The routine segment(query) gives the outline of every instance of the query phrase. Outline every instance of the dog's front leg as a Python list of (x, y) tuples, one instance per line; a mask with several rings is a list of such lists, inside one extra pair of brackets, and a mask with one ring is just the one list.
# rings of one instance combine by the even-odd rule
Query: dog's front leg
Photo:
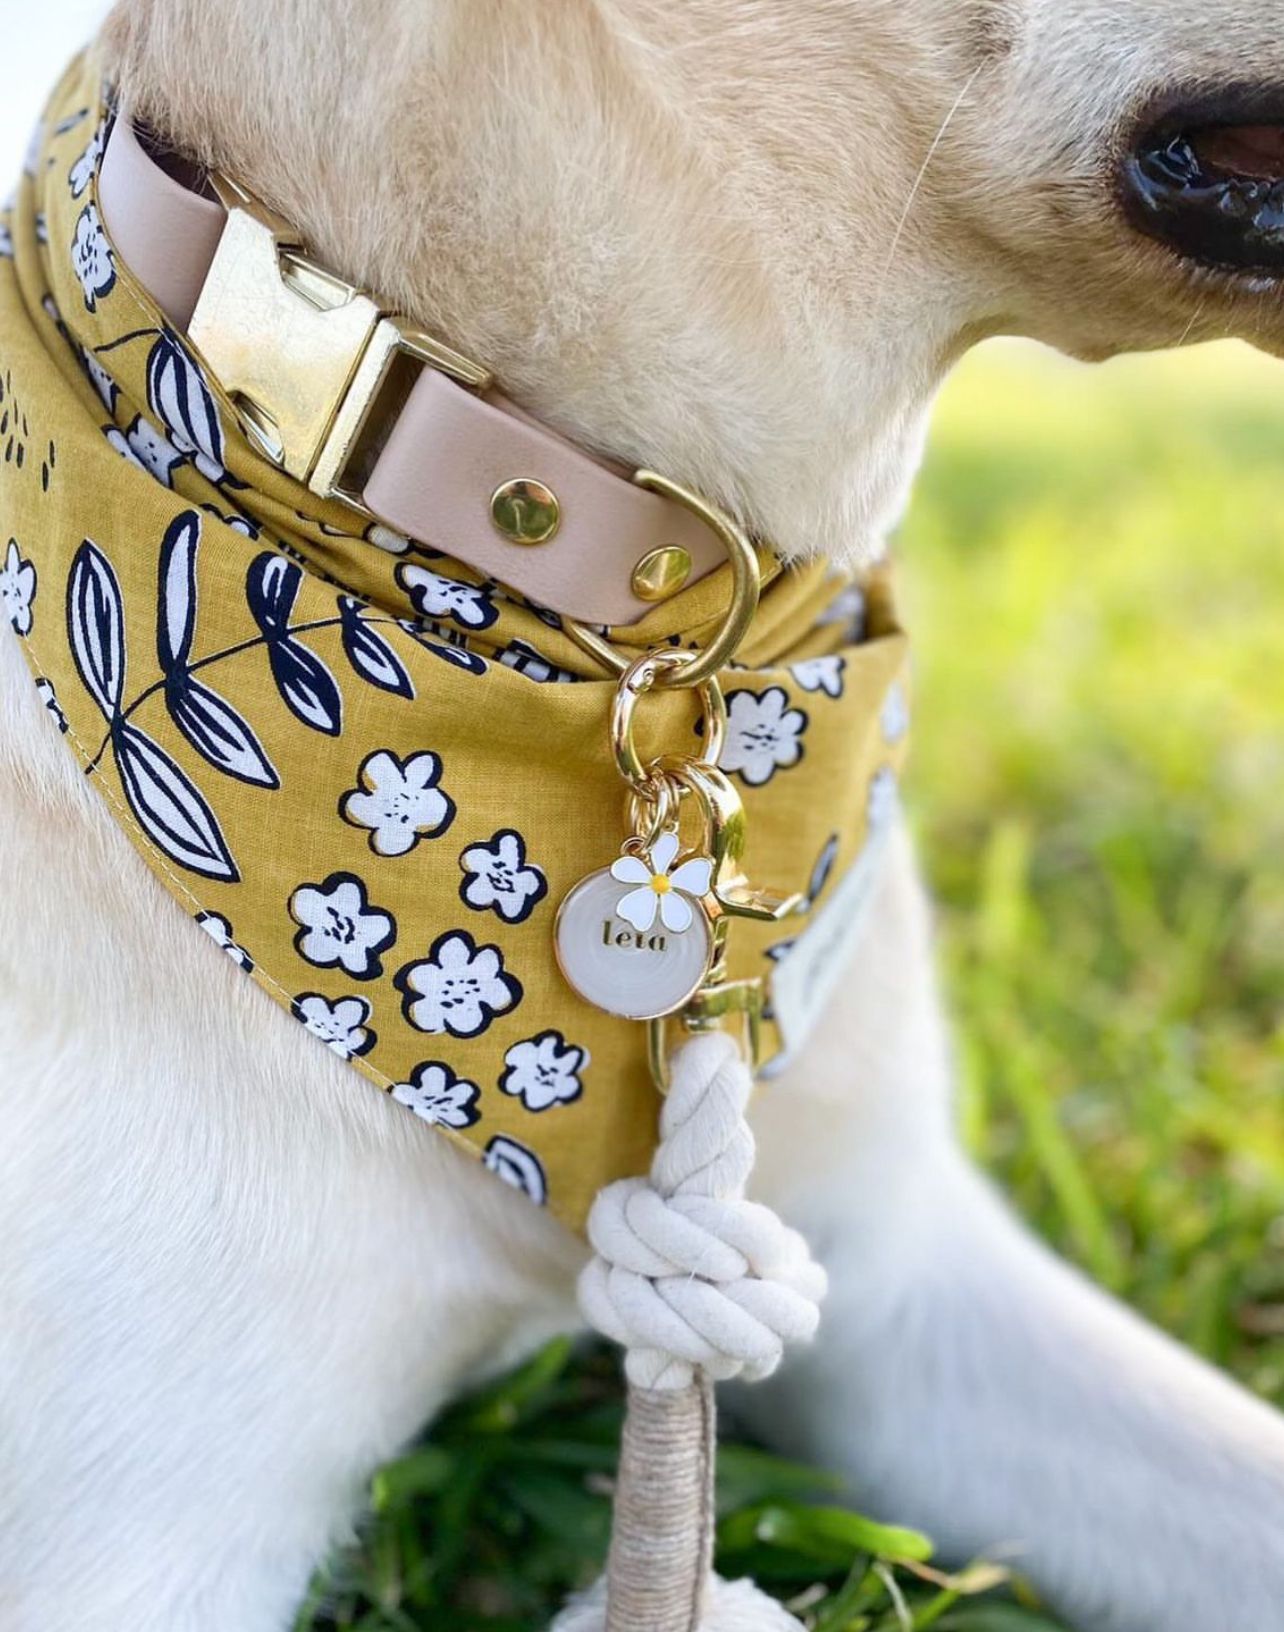
[(49, 724), (14, 639), (0, 629), (0, 1612), (3, 1632), (282, 1632), (314, 1566), (360, 1512), (367, 1478), (450, 1393), (521, 1356), (530, 1345), (573, 1322), (578, 1245), (557, 1226), (355, 1075), (256, 988), (190, 921), (147, 874)]
[(1179, 1626), (1223, 1632), (1284, 1629), (1284, 1421), (1090, 1285), (1025, 1233), (959, 1152), (950, 1133), (945, 1058), (932, 997), (927, 934), (904, 843), (887, 873), (847, 995), (801, 1069), (762, 1097), (760, 1175), (764, 1196), (807, 1233), (832, 1278), (820, 1339), (774, 1382), (741, 1397), (759, 1429), (776, 1443), (847, 1475), (856, 1498), (885, 1517), (921, 1525), (957, 1560), (986, 1551), (1012, 1559), (1083, 1632), (1171, 1632)]

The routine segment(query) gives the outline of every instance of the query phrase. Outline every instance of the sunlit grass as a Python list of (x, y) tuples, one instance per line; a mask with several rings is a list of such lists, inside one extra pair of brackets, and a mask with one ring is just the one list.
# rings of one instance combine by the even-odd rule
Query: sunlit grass
[[(1284, 369), (1233, 347), (1088, 371), (1025, 348), (994, 347), (970, 360), (949, 387), (901, 552), (918, 656), (916, 744), (909, 797), (941, 908), (942, 949), (956, 1021), (966, 1137), (1037, 1230), (1183, 1340), (1284, 1404), (1284, 662)], [(339, 1562), (299, 1625), (376, 1632), (538, 1631), (568, 1586), (595, 1574), (604, 1544), (618, 1410), (614, 1363), (595, 1355), (575, 1364), (557, 1347), (516, 1378), (455, 1410), (425, 1445), (376, 1481), (377, 1518), (362, 1549)], [(723, 1456), (722, 1568), (770, 1583), (817, 1632), (1040, 1632), (1053, 1627), (1013, 1582), (994, 1598), (987, 1573), (927, 1581), (917, 1544), (816, 1510), (827, 1482), (738, 1446)]]
[(1284, 455), (1284, 375), (1237, 347), (1088, 371), (1021, 348), (975, 357), (947, 394), (906, 541), (911, 612), (919, 638), (920, 714), (912, 797), (943, 915), (944, 945), (965, 1065), (969, 1135), (1034, 1223), (1066, 1250), (1181, 1337), (1270, 1395), (1284, 1396), (1284, 1119), (1284, 517), (1278, 499)]

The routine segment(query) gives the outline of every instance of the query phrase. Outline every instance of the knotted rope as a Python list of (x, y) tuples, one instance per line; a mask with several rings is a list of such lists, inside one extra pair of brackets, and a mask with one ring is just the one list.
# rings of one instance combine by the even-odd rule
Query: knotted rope
[(790, 1632), (799, 1623), (746, 1582), (728, 1584), (711, 1575), (713, 1528), (714, 1380), (766, 1378), (780, 1364), (786, 1343), (808, 1340), (816, 1329), (827, 1280), (801, 1237), (767, 1208), (743, 1198), (756, 1153), (745, 1115), (754, 1084), (731, 1038), (715, 1033), (695, 1037), (676, 1054), (650, 1178), (621, 1181), (600, 1193), (589, 1216), (589, 1238), (596, 1252), (580, 1279), (580, 1305), (591, 1324), (625, 1347), (628, 1401), (617, 1486), (607, 1577), (559, 1617), (553, 1632)]

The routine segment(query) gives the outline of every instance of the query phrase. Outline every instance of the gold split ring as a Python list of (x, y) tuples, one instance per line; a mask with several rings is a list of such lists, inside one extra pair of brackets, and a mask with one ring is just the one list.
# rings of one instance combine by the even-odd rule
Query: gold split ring
[[(628, 665), (622, 675), (613, 698), (610, 727), (612, 748), (617, 768), (634, 792), (649, 803), (654, 803), (658, 795), (653, 770), (640, 757), (634, 738), (637, 709), (642, 698), (661, 687), (664, 675), (686, 666), (687, 658), (671, 648), (643, 654)], [(699, 758), (702, 763), (716, 766), (724, 744), (727, 722), (727, 709), (722, 689), (715, 677), (709, 677), (696, 686), (702, 709), (704, 740)]]

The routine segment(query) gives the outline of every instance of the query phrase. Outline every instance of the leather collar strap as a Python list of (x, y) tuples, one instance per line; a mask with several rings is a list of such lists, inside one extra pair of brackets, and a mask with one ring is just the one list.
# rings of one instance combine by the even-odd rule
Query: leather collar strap
[[(381, 431), (381, 445), (355, 498), (379, 521), (423, 545), (447, 554), (563, 615), (599, 625), (632, 625), (654, 608), (655, 597), (643, 599), (634, 588), (639, 566), (663, 550), (666, 565), (689, 557), (690, 572), (670, 575), (670, 594), (708, 574), (726, 559), (715, 536), (684, 507), (644, 488), (535, 421), (491, 389), (473, 391), (426, 362), (399, 411)], [(128, 117), (120, 116), (112, 127), (100, 169), (99, 196), (105, 225), (121, 258), (168, 318), (181, 331), (192, 327), (230, 220), (222, 203), (180, 180), (147, 152)], [(493, 521), (492, 497), (508, 483), (536, 481), (555, 496), (559, 519), (553, 535), (537, 545), (516, 543)], [(278, 342), (279, 329), (245, 337), (250, 347), (267, 348)]]

